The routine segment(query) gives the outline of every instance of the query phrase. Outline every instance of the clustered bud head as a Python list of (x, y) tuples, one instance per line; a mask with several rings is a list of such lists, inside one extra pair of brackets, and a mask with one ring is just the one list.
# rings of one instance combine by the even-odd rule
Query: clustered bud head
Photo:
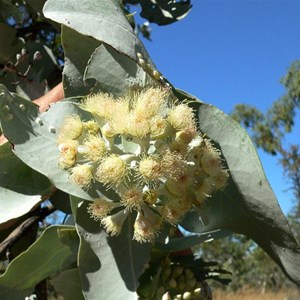
[(170, 258), (164, 258), (160, 264), (161, 271), (158, 277), (156, 276), (154, 277), (157, 288), (155, 295), (156, 299), (186, 300), (193, 299), (211, 299), (211, 290), (208, 284), (204, 281), (198, 281), (193, 271), (189, 268), (180, 263), (172, 261)]
[(88, 96), (80, 105), (82, 109), (90, 112), (94, 118), (90, 120), (83, 120), (77, 115), (67, 116), (60, 129), (57, 141), (59, 153), (59, 166), (69, 172), (70, 180), (75, 184), (85, 190), (104, 187), (104, 191), (108, 189), (113, 189), (118, 199), (96, 199), (89, 205), (89, 212), (94, 219), (100, 221), (108, 233), (112, 235), (117, 235), (121, 232), (123, 224), (129, 214), (135, 214), (134, 230), (133, 239), (141, 243), (154, 241), (160, 230), (163, 222), (175, 225), (182, 220), (186, 213), (195, 206), (201, 206), (206, 199), (216, 190), (224, 188), (229, 175), (222, 165), (221, 153), (212, 145), (211, 141), (204, 137), (197, 127), (194, 111), (187, 103), (179, 103), (169, 89), (152, 87), (139, 92), (133, 91), (116, 99), (111, 95), (104, 93)]

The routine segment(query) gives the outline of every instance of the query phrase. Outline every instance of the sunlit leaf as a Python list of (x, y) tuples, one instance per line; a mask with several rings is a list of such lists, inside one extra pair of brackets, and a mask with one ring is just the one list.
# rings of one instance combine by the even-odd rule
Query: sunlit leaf
[(79, 2), (75, 0), (67, 0), (63, 1), (57, 0), (48, 0), (45, 5), (43, 12), (46, 17), (71, 28), (86, 36), (91, 36), (100, 41), (105, 43), (134, 60), (138, 61), (137, 53), (140, 53), (144, 56), (147, 63), (151, 63), (151, 62), (145, 49), (141, 42), (135, 34), (132, 28), (126, 18), (121, 8), (119, 1), (115, 0), (89, 1), (85, 1)]

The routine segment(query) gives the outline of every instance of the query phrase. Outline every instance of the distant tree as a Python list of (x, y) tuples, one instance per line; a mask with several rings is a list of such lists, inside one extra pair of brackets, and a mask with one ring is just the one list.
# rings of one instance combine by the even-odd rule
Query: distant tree
[[(286, 75), (280, 80), (286, 89), (286, 93), (276, 101), (273, 104), (266, 114), (264, 114), (254, 107), (242, 104), (236, 105), (234, 110), (231, 115), (236, 120), (248, 129), (253, 140), (257, 146), (272, 155), (277, 156), (289, 183), (289, 187), (293, 192), (295, 204), (290, 214), (290, 216), (300, 223), (300, 139), (294, 143), (289, 145), (285, 141), (286, 135), (292, 132), (296, 121), (297, 113), (299, 118), (300, 98), (300, 61), (295, 61), (290, 67)], [(298, 238), (299, 240), (299, 231)]]

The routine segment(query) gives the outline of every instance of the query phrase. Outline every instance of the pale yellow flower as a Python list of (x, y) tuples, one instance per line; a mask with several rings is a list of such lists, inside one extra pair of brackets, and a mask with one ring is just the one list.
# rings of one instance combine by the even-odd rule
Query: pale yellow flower
[(102, 159), (107, 153), (107, 149), (106, 145), (104, 141), (100, 136), (91, 135), (90, 134), (86, 140), (85, 139), (83, 144), (86, 157), (90, 159), (91, 161), (96, 162)]
[(117, 203), (108, 201), (100, 198), (96, 198), (89, 206), (88, 208), (88, 212), (90, 213), (92, 218), (97, 221), (101, 220), (109, 214), (115, 207), (119, 206)]
[(140, 161), (138, 170), (141, 177), (144, 182), (149, 183), (156, 184), (163, 175), (163, 171), (161, 167), (161, 163), (159, 158), (155, 156), (144, 156)]
[(116, 186), (117, 186), (122, 182), (124, 181), (127, 171), (126, 162), (124, 161), (119, 157), (115, 155), (111, 155), (103, 159), (99, 166), (98, 167), (95, 174), (95, 179), (100, 182), (111, 187), (115, 185)]
[(178, 131), (188, 130), (186, 129), (192, 130), (196, 128), (196, 122), (195, 122), (193, 109), (191, 108), (187, 105), (182, 103), (183, 104), (176, 105), (171, 108), (168, 112), (168, 120), (173, 127)]
[(74, 140), (80, 137), (83, 131), (83, 124), (79, 116), (77, 115), (70, 115), (65, 118), (65, 119), (60, 129), (60, 132), (57, 139), (57, 143), (59, 144), (63, 143), (67, 140)]
[(227, 183), (229, 176), (228, 171), (226, 170), (221, 169), (220, 171), (213, 176), (210, 176), (209, 179), (208, 179), (211, 184), (218, 189), (221, 189), (225, 187)]
[(145, 119), (149, 119), (156, 116), (160, 115), (164, 107), (166, 109), (168, 98), (168, 91), (157, 88), (149, 88), (137, 94), (133, 109), (137, 115), (141, 116)]
[(59, 166), (64, 169), (67, 169), (72, 167), (75, 165), (76, 161), (77, 150), (78, 142), (73, 140), (69, 140), (65, 142), (60, 144), (59, 144), (58, 148), (60, 152), (59, 161)]
[(207, 148), (206, 149), (201, 158), (201, 166), (206, 173), (212, 176), (213, 176), (219, 173), (222, 169), (221, 160), (219, 152), (213, 148), (211, 147)]
[(83, 122), (84, 129), (88, 132), (88, 134), (92, 135), (96, 135), (100, 133), (100, 128), (97, 122), (93, 120), (88, 120), (90, 121)]
[(122, 210), (112, 215), (102, 218), (101, 223), (104, 227), (107, 233), (108, 233), (112, 236), (116, 236), (120, 234), (121, 233), (123, 224), (126, 219), (128, 215), (128, 211), (124, 210)]
[(124, 190), (121, 194), (121, 203), (130, 210), (139, 208), (143, 202), (143, 195), (142, 191), (137, 187), (135, 186), (133, 187), (129, 187)]
[(71, 173), (70, 178), (72, 182), (73, 182), (80, 187), (85, 188), (89, 187), (90, 184), (93, 177), (92, 173), (91, 166), (90, 166), (86, 164), (79, 164), (77, 165), (71, 169)]
[(138, 214), (134, 224), (134, 232), (133, 239), (141, 243), (146, 242), (153, 242), (157, 236), (158, 235), (158, 231), (161, 225), (161, 216), (153, 212), (148, 208), (144, 205), (142, 212), (138, 212)]

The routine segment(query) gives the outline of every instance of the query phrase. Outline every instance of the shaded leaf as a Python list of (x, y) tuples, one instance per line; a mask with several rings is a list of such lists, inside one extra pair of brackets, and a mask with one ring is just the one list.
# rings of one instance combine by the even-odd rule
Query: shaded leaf
[(232, 178), (227, 186), (224, 190), (219, 192), (209, 199), (205, 208), (199, 212), (200, 216), (194, 213), (187, 215), (183, 224), (186, 229), (199, 232), (204, 232), (222, 228), (246, 235), (252, 239), (269, 254), (282, 269), (285, 274), (295, 283), (300, 284), (300, 249), (295, 240), (291, 232), (287, 222), (279, 206), (275, 196), (266, 178), (256, 151), (246, 131), (237, 123), (228, 116), (213, 106), (202, 103), (199, 106), (199, 125), (201, 130), (219, 146), (226, 160)]
[(149, 75), (135, 62), (124, 55), (117, 52), (110, 46), (103, 44), (94, 51), (86, 67), (86, 71), (84, 77), (86, 79), (95, 79), (98, 83), (98, 88), (105, 92), (111, 93), (115, 95), (122, 95), (132, 86), (144, 86), (150, 82)]
[(81, 240), (80, 245), (78, 264), (82, 282), (85, 299), (136, 299), (136, 290), (138, 286), (138, 278), (143, 272), (146, 264), (150, 258), (150, 244), (140, 244), (132, 240), (132, 232), (133, 226), (130, 218), (124, 223), (122, 233), (117, 237), (109, 237), (101, 227), (99, 223), (94, 221), (87, 212), (87, 201), (80, 202), (77, 209), (78, 199), (73, 199), (72, 206), (76, 216), (76, 227)]
[(23, 18), (21, 10), (17, 6), (13, 4), (11, 0), (0, 0), (0, 15), (2, 19), (2, 20), (6, 22), (8, 18), (13, 16), (16, 22), (21, 22)]
[(180, 20), (184, 18), (190, 11), (192, 7), (190, 0), (157, 0), (153, 1), (149, 0), (125, 0), (126, 3), (135, 4), (139, 3), (142, 8), (141, 14), (140, 12), (141, 17), (145, 18), (150, 22), (155, 23), (159, 25), (167, 25)]
[(74, 269), (65, 270), (60, 274), (56, 277), (49, 281), (54, 286), (55, 290), (61, 294), (64, 298), (64, 300), (84, 300), (84, 298), (81, 289), (81, 285), (80, 278), (78, 270), (78, 268), (74, 268)]
[(79, 240), (75, 230), (73, 226), (52, 226), (47, 228), (36, 242), (29, 247), (26, 251), (21, 254), (11, 262), (6, 271), (0, 278), (0, 296), (2, 300), (19, 299), (16, 295), (23, 293), (28, 293), (38, 282), (67, 268), (76, 261), (76, 257)]
[(6, 64), (9, 60), (10, 59), (16, 55), (21, 48), (22, 46), (22, 42), (16, 38), (16, 33), (17, 33), (16, 29), (15, 29), (8, 25), (0, 22), (0, 63)]
[(214, 231), (196, 235), (192, 235), (174, 238), (169, 238), (166, 243), (165, 241), (164, 243), (160, 242), (156, 243), (155, 245), (159, 250), (169, 252), (174, 252), (183, 250), (188, 249), (194, 246), (202, 243), (208, 241), (216, 239), (223, 238), (229, 235), (230, 233), (229, 231), (223, 230), (216, 230)]
[(48, 179), (42, 175), (30, 168), (17, 157), (12, 151), (9, 143), (6, 143), (0, 146), (0, 204), (1, 208), (0, 213), (0, 223), (3, 223), (11, 219), (17, 218), (25, 214), (41, 201), (41, 196), (49, 193), (51, 185)]
[(65, 63), (63, 73), (63, 78), (64, 92), (66, 97), (68, 97), (88, 94), (90, 90), (93, 86), (87, 82), (84, 82), (83, 78), (84, 74), (88, 61), (95, 50), (101, 43), (89, 36), (85, 36), (65, 26), (62, 26), (62, 42), (64, 50), (65, 58)]
[(70, 195), (60, 190), (56, 190), (53, 194), (52, 192), (50, 199), (49, 199), (53, 206), (59, 210), (67, 214), (71, 214), (72, 213), (71, 208), (69, 196)]

